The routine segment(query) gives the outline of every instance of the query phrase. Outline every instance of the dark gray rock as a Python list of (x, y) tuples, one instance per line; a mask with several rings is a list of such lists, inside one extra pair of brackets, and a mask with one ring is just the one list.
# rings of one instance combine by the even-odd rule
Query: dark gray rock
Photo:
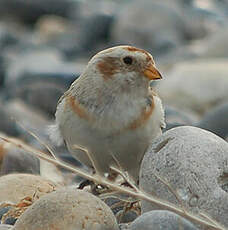
[(4, 214), (8, 212), (11, 208), (10, 206), (5, 206), (7, 207), (1, 207), (0, 210), (0, 223), (1, 225), (1, 220)]
[[(6, 106), (8, 116), (13, 119), (12, 120), (12, 121), (16, 121), (16, 127), (18, 131), (18, 137), (28, 142), (29, 142), (34, 139), (28, 131), (30, 131), (34, 133), (42, 139), (46, 134), (46, 129), (49, 124), (50, 126), (50, 121), (48, 120), (48, 116), (40, 111), (26, 104), (21, 100), (20, 99), (16, 99), (14, 100), (9, 100), (4, 103), (5, 108)], [(9, 123), (11, 121), (9, 118)]]
[(20, 58), (18, 57), (9, 65), (6, 77), (5, 86), (5, 96), (8, 98), (21, 98), (24, 102), (45, 113), (50, 116), (54, 115), (56, 108), (57, 102), (60, 97), (66, 90), (72, 82), (74, 80), (81, 74), (81, 70), (84, 66), (71, 63), (66, 63), (61, 60), (61, 56), (58, 52), (54, 52), (53, 50), (41, 50), (22, 54)]
[(197, 229), (192, 223), (180, 216), (170, 211), (156, 210), (157, 211), (153, 211), (147, 212), (142, 215), (132, 222), (128, 230), (175, 230), (179, 229), (186, 230), (197, 230)]
[(40, 163), (39, 159), (24, 151), (20, 149), (13, 146), (9, 146), (11, 147), (6, 147), (3, 159), (1, 164), (0, 171), (0, 176), (12, 173), (20, 173), (39, 174), (40, 172)]
[[(170, 189), (156, 177), (156, 175), (166, 181), (179, 197), (185, 209), (194, 213), (202, 212), (215, 219), (223, 225), (228, 227), (228, 221), (227, 217), (228, 209), (228, 187), (227, 183), (228, 159), (228, 143), (221, 138), (210, 132), (199, 128), (188, 126), (182, 126), (167, 131), (153, 142), (146, 152), (141, 165), (140, 177), (139, 181), (140, 187), (143, 191), (157, 195), (161, 199), (168, 201), (174, 204), (180, 205), (180, 203)], [(162, 208), (147, 201), (142, 201), (142, 212), (144, 213), (153, 210)]]
[(110, 39), (110, 35), (111, 27), (113, 23), (114, 19), (114, 16), (105, 14), (95, 14), (82, 20), (81, 24), (81, 28), (80, 35), (81, 36), (80, 40), (80, 44), (83, 48), (87, 52), (100, 44), (107, 43)]
[(124, 206), (123, 203), (119, 205), (117, 205), (120, 201), (121, 203), (121, 200), (115, 197), (108, 197), (104, 199), (104, 202), (110, 207), (112, 211), (115, 215), (120, 211), (122, 210)]
[(13, 217), (8, 217), (5, 219), (3, 224), (10, 225), (14, 225), (17, 220), (17, 218)]
[(7, 106), (0, 102), (0, 132), (5, 133), (5, 134), (10, 136), (14, 136), (16, 137), (20, 135), (20, 130), (18, 126), (14, 120), (12, 118), (10, 113), (7, 108)]
[(228, 105), (227, 103), (218, 106), (212, 109), (212, 110), (205, 114), (205, 115), (202, 119), (197, 125), (197, 127), (205, 129), (212, 132), (221, 137), (225, 139), (228, 134)]
[(182, 111), (181, 110), (174, 107), (169, 106), (165, 106), (165, 115), (166, 127), (164, 131), (165, 131), (178, 126), (189, 125), (193, 125), (195, 122), (196, 118), (192, 115), (190, 113), (186, 113)]
[[(182, 31), (184, 27), (183, 18), (182, 18), (178, 7), (176, 1), (172, 1), (172, 4), (166, 5), (162, 3), (153, 1), (143, 0), (145, 1), (132, 1), (121, 5), (117, 14), (116, 19), (113, 25), (112, 34), (112, 41), (124, 44), (129, 44), (134, 45), (138, 47), (144, 48), (152, 52), (154, 56), (160, 55), (168, 52), (183, 43)], [(162, 20), (160, 19), (162, 14)]]
[(120, 210), (116, 215), (116, 217), (118, 221), (118, 223), (129, 223), (135, 220), (138, 216), (138, 215), (135, 211), (131, 210), (125, 212), (122, 210)]
[(25, 0), (13, 0), (9, 1), (5, 0), (0, 1), (0, 11), (1, 17), (9, 17), (27, 23), (32, 24), (41, 16), (47, 14), (52, 14), (67, 17), (72, 8), (77, 6), (77, 2), (76, 1), (64, 0), (55, 0), (54, 5), (52, 0), (41, 0), (29, 2)]

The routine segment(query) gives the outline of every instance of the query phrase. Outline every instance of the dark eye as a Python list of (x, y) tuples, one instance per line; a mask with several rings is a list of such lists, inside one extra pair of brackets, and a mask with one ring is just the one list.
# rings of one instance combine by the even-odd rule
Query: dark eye
[(132, 57), (128, 56), (127, 56), (123, 58), (124, 63), (128, 65), (131, 65), (133, 61)]

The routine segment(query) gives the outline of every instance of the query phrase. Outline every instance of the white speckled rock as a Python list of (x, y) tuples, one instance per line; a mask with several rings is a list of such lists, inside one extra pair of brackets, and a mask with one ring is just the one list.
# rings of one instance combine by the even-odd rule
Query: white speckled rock
[(12, 229), (13, 226), (11, 225), (0, 224), (0, 230), (8, 230)]
[(174, 213), (169, 211), (157, 210), (158, 211), (153, 211), (147, 212), (142, 215), (132, 222), (130, 226), (129, 230), (152, 230), (150, 229), (157, 230), (178, 230), (176, 229), (185, 230), (197, 230), (197, 229), (193, 224), (182, 217)]
[[(148, 149), (143, 159), (140, 174), (140, 188), (149, 193), (154, 193), (162, 199), (167, 200), (175, 204), (179, 204), (174, 196), (167, 187), (156, 178), (155, 174), (166, 180), (180, 197), (184, 205), (187, 209), (197, 213), (201, 211), (214, 218), (222, 224), (228, 227), (228, 217), (227, 219), (228, 208), (228, 143), (214, 134), (208, 131), (199, 128), (187, 126), (182, 126), (167, 131), (163, 135), (156, 139)], [(142, 201), (142, 213), (161, 208), (151, 204), (151, 203)]]
[(41, 198), (26, 210), (16, 223), (13, 230), (54, 230), (58, 229), (65, 230), (118, 230), (118, 226), (114, 215), (109, 207), (105, 203), (95, 196), (89, 193), (70, 187), (66, 188), (68, 187), (46, 195)]
[(171, 73), (167, 76), (165, 76), (165, 80), (158, 82), (156, 89), (162, 99), (164, 103), (181, 109), (187, 111), (192, 110), (200, 114), (202, 114), (214, 106), (223, 103), (227, 102), (228, 98), (228, 70), (227, 72), (228, 59), (214, 59), (202, 60), (203, 59), (186, 62), (178, 63)]
[(22, 199), (28, 196), (33, 197), (35, 193), (40, 197), (41, 196), (54, 190), (58, 187), (55, 183), (51, 181), (36, 175), (28, 174), (7, 174), (9, 175), (1, 176), (0, 179), (0, 202), (8, 201), (13, 203), (17, 203)]

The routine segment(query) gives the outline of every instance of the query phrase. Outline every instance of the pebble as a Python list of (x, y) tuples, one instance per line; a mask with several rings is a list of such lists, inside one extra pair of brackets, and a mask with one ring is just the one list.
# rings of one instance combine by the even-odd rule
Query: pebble
[(225, 26), (215, 33), (205, 41), (202, 41), (201, 47), (202, 47), (200, 55), (202, 56), (200, 57), (211, 58), (228, 58), (228, 51), (227, 42), (228, 30)]
[(164, 131), (179, 126), (188, 125), (192, 125), (196, 122), (197, 118), (196, 118), (195, 114), (190, 113), (186, 113), (182, 111), (181, 110), (174, 107), (169, 106), (165, 106), (165, 115), (166, 127)]
[(29, 3), (25, 0), (14, 0), (12, 1), (2, 0), (0, 4), (0, 12), (2, 16), (9, 17), (10, 14), (11, 21), (12, 20), (25, 22), (24, 23), (32, 24), (35, 23), (40, 16), (48, 14), (53, 14), (62, 16), (67, 17), (72, 7), (75, 7), (76, 1), (64, 0), (65, 1), (59, 0), (55, 0), (55, 4), (54, 5), (52, 0), (40, 0), (37, 2), (29, 2)]
[[(175, 196), (166, 185), (159, 180), (156, 175), (166, 181), (180, 198), (182, 204), (187, 210), (195, 213), (202, 212), (215, 219), (223, 225), (228, 227), (228, 220), (227, 216), (228, 210), (228, 187), (227, 183), (228, 159), (228, 143), (221, 138), (210, 132), (196, 127), (185, 126), (174, 128), (169, 130), (153, 142), (146, 152), (142, 162), (139, 182), (142, 190), (148, 193), (156, 194), (161, 199), (166, 200), (172, 203), (180, 205)], [(146, 201), (142, 201), (142, 213), (161, 208)]]
[(12, 229), (12, 225), (2, 224), (0, 224), (0, 230), (8, 230)]
[[(7, 142), (0, 140), (0, 176), (12, 173), (22, 173), (39, 174), (40, 170), (40, 166), (39, 159), (23, 150), (18, 148), (11, 144)], [(1, 134), (0, 136), (7, 137), (5, 136)]]
[(88, 51), (97, 47), (101, 44), (103, 44), (107, 43), (110, 39), (110, 34), (113, 22), (114, 22), (114, 16), (106, 14), (95, 14), (88, 17), (87, 17), (83, 20), (81, 24), (80, 39), (80, 46), (86, 51)]
[[(142, 1), (132, 1), (129, 3), (122, 5), (117, 14), (115, 22), (113, 23), (112, 36), (112, 41), (124, 44), (134, 44), (135, 46), (143, 48), (150, 51), (152, 50), (154, 56), (160, 55), (166, 53), (180, 45), (182, 42), (182, 34), (181, 32), (184, 27), (183, 21), (179, 11), (171, 6), (160, 3), (148, 0)], [(159, 19), (162, 14), (162, 20)]]
[(42, 177), (37, 175), (27, 174), (9, 174), (0, 177), (0, 202), (7, 202), (18, 203), (22, 199), (26, 197), (30, 197), (34, 198), (43, 196), (44, 194), (49, 193), (57, 189), (58, 185), (53, 182)]
[(210, 60), (202, 59), (196, 59), (186, 62), (181, 62), (177, 63), (173, 70), (161, 81), (160, 80), (156, 86), (156, 90), (164, 103), (168, 104), (169, 106), (173, 106), (181, 110), (186, 112), (191, 111), (195, 112), (201, 116), (215, 106), (219, 104), (227, 102), (228, 98), (228, 84), (227, 71), (228, 59), (208, 59)]
[(143, 214), (130, 224), (129, 230), (152, 230), (150, 229), (157, 230), (175, 230), (179, 229), (186, 230), (197, 230), (197, 229), (192, 223), (180, 216), (172, 212), (163, 210), (157, 210), (155, 211), (150, 211)]
[(224, 103), (226, 104), (219, 105), (214, 108), (207, 113), (205, 115), (197, 125), (197, 127), (199, 127), (207, 130), (212, 132), (221, 137), (225, 139), (226, 136), (228, 136), (228, 103)]
[(73, 229), (82, 230), (117, 230), (119, 229), (114, 215), (107, 205), (95, 196), (89, 193), (69, 187), (66, 187), (50, 194), (46, 195), (41, 198), (26, 210), (23, 215), (19, 218), (15, 225), (13, 229), (16, 230), (34, 230), (47, 229), (52, 230), (56, 229), (67, 230)]
[(10, 206), (5, 206), (7, 207), (1, 207), (0, 210), (0, 224), (3, 216), (3, 215), (7, 213), (11, 208)]
[(20, 138), (28, 142), (29, 142), (35, 139), (31, 136), (32, 135), (27, 132), (27, 130), (32, 132), (38, 136), (40, 138), (41, 138), (46, 135), (47, 137), (46, 132), (47, 126), (51, 124), (48, 115), (30, 106), (25, 103), (20, 99), (11, 99), (13, 100), (9, 100), (5, 103), (4, 104), (7, 110), (9, 116), (12, 120), (17, 122), (16, 126), (18, 130)]
[(5, 133), (7, 135), (17, 137), (20, 135), (20, 130), (15, 121), (13, 120), (9, 111), (5, 105), (1, 100), (0, 103), (0, 118), (1, 116), (0, 123), (0, 132)]
[(6, 72), (5, 89), (4, 94), (7, 99), (22, 99), (26, 104), (30, 105), (44, 113), (48, 115), (53, 117), (55, 112), (57, 103), (60, 97), (68, 88), (73, 81), (79, 76), (84, 65), (67, 62), (62, 61), (60, 53), (49, 48), (50, 49), (34, 51), (35, 50), (22, 54), (13, 61), (11, 61), (8, 68)]
[(135, 220), (138, 216), (137, 212), (130, 210), (125, 212), (124, 210), (120, 210), (116, 215), (116, 216), (118, 223), (129, 223)]

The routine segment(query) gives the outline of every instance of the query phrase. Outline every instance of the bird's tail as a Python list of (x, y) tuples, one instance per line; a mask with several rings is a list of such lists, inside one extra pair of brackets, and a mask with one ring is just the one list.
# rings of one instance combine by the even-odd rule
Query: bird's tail
[(56, 144), (58, 146), (62, 145), (64, 142), (60, 129), (59, 130), (59, 125), (55, 123), (56, 124), (50, 125), (47, 127), (47, 132), (52, 142)]

